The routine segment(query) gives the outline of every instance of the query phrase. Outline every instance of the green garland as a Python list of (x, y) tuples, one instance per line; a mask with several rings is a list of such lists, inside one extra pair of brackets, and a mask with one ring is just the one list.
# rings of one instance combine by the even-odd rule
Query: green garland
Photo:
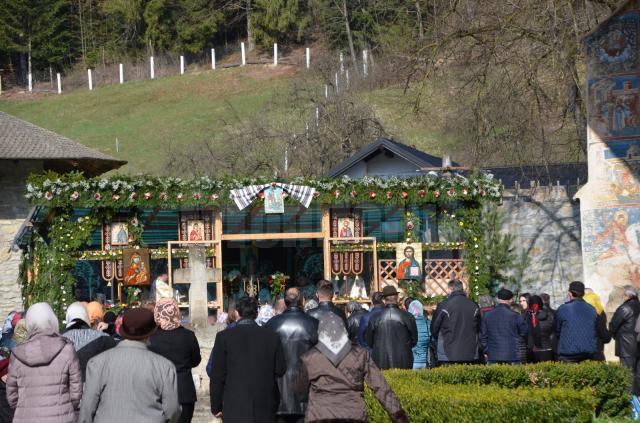
[(55, 209), (52, 214), (54, 217), (49, 226), (49, 232), (47, 237), (36, 229), (33, 243), (24, 258), (24, 269), (21, 275), (23, 301), (26, 308), (35, 303), (45, 301), (51, 305), (60, 319), (64, 319), (67, 306), (74, 301), (74, 290), (75, 280), (72, 273), (76, 266), (78, 259), (78, 251), (88, 244), (93, 229), (100, 223), (100, 212), (95, 210), (87, 216), (81, 217), (76, 220), (72, 220), (72, 209)]
[[(112, 209), (149, 208), (170, 208), (217, 207), (234, 204), (230, 190), (257, 184), (266, 184), (275, 181), (264, 178), (216, 180), (206, 177), (191, 180), (169, 177), (131, 176), (115, 176), (108, 178), (84, 178), (81, 173), (57, 174), (52, 172), (31, 175), (28, 180), (26, 197), (35, 205), (51, 207), (107, 207)], [(311, 179), (297, 178), (287, 182), (292, 184), (309, 186), (316, 190), (313, 203), (323, 205), (352, 205), (366, 203), (393, 205), (406, 205), (430, 203), (437, 204), (449, 204), (459, 201), (479, 201), (501, 199), (502, 185), (487, 173), (475, 173), (467, 177), (459, 176), (419, 176), (406, 179), (394, 177), (386, 179), (370, 177), (355, 179), (344, 177), (336, 179)], [(296, 202), (287, 196), (285, 202)]]

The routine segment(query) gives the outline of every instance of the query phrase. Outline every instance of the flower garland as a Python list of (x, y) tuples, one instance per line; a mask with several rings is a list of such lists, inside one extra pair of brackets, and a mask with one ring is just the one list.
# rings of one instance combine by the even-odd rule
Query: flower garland
[(270, 288), (271, 293), (273, 297), (277, 297), (282, 294), (283, 294), (286, 288), (286, 281), (289, 277), (280, 272), (276, 272), (276, 273), (269, 276), (268, 281)]
[[(411, 243), (416, 248), (420, 247), (423, 251), (459, 250), (464, 250), (467, 245), (463, 242), (458, 241), (456, 242), (442, 242), (420, 243)], [(344, 244), (330, 244), (331, 252), (370, 252), (373, 248), (372, 244), (356, 243)], [(393, 242), (378, 242), (376, 249), (378, 252), (391, 251), (395, 252), (398, 244)]]
[[(151, 208), (211, 207), (234, 204), (231, 191), (249, 185), (269, 183), (274, 181), (264, 178), (228, 179), (219, 180), (206, 177), (189, 180), (172, 177), (136, 176), (115, 176), (108, 178), (84, 178), (81, 173), (74, 172), (62, 175), (52, 172), (31, 175), (28, 180), (26, 196), (32, 204), (50, 207), (108, 207), (112, 209), (119, 209), (136, 207)], [(460, 175), (446, 176), (425, 175), (408, 178), (388, 178), (368, 177), (353, 179), (345, 176), (335, 179), (324, 178), (316, 179), (296, 178), (287, 182), (298, 185), (304, 185), (315, 188), (314, 203), (322, 205), (372, 203), (391, 205), (406, 205), (428, 203), (448, 204), (458, 201), (478, 201), (501, 198), (502, 186), (491, 174), (477, 172), (465, 177)], [(290, 202), (290, 197), (284, 200)]]
[(404, 226), (405, 234), (404, 238), (407, 243), (415, 242), (420, 240), (420, 221), (419, 217), (412, 212), (406, 212), (404, 218)]
[[(106, 261), (110, 261), (123, 258), (123, 248), (114, 248), (107, 250), (91, 250), (83, 251), (78, 258), (81, 260)], [(164, 259), (168, 258), (168, 251), (166, 247), (157, 248), (149, 249), (150, 257), (152, 259)], [(179, 258), (184, 258), (188, 257), (188, 248), (172, 248), (172, 257)], [(206, 257), (215, 257), (215, 248), (207, 248), (205, 252)]]

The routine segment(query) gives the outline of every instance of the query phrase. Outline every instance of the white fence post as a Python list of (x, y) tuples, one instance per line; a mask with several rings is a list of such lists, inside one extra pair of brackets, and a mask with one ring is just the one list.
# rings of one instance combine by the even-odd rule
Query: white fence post
[(345, 74), (346, 82), (346, 86), (349, 87), (349, 69), (346, 69)]
[(216, 62), (215, 49), (212, 48), (211, 51), (211, 65), (213, 70), (217, 69), (216, 68)]
[(32, 84), (32, 74), (30, 73), (28, 73), (28, 91), (31, 92), (32, 92), (33, 85)]
[(328, 86), (326, 83), (324, 86), (324, 92), (325, 98), (328, 98)]
[(61, 80), (61, 76), (60, 73), (58, 73), (56, 74), (57, 78), (57, 90), (58, 94), (61, 94), (62, 92)]
[(273, 60), (275, 61), (273, 63), (276, 67), (278, 64), (278, 44), (276, 43), (274, 43), (274, 56)]
[(310, 48), (307, 47), (305, 52), (306, 58), (306, 68), (309, 69), (310, 67)]
[(87, 72), (88, 76), (88, 80), (89, 90), (93, 90), (92, 72), (91, 69), (88, 69)]
[(344, 59), (343, 52), (340, 52), (339, 56), (340, 66), (340, 72), (343, 73), (344, 73), (345, 69), (344, 68)]
[(246, 65), (245, 46), (244, 42), (241, 42), (241, 65), (244, 66)]
[(185, 70), (184, 60), (184, 56), (181, 55), (180, 58), (180, 74), (183, 75)]
[(150, 58), (150, 79), (154, 79), (155, 77), (154, 62), (154, 58), (152, 55)]
[(363, 64), (363, 73), (365, 77), (368, 75), (368, 62), (367, 57), (368, 59), (368, 54), (367, 50), (363, 50), (362, 52)]
[(122, 84), (124, 83), (124, 76), (123, 65), (121, 62), (119, 65), (119, 83)]
[(335, 74), (335, 92), (338, 93), (339, 91), (339, 74), (337, 71)]

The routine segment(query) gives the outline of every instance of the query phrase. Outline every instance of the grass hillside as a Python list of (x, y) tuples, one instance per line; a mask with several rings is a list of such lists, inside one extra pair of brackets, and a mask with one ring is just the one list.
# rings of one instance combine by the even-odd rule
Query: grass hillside
[[(121, 171), (129, 173), (142, 173), (161, 174), (167, 159), (168, 146), (187, 146), (192, 142), (215, 137), (216, 131), (223, 123), (266, 113), (279, 113), (267, 104), (278, 92), (285, 93), (289, 85), (295, 80), (296, 68), (285, 66), (274, 67), (265, 65), (217, 70), (163, 78), (153, 81), (132, 81), (125, 84), (98, 87), (93, 91), (79, 89), (68, 93), (41, 95), (16, 94), (0, 99), (0, 110), (9, 113), (70, 138), (78, 142), (129, 162)], [(416, 120), (410, 112), (411, 107), (403, 101), (402, 90), (387, 89), (364, 94), (366, 100), (371, 103), (391, 135), (409, 144), (414, 144), (434, 154), (445, 154), (453, 141), (430, 133), (425, 128), (425, 123)], [(119, 142), (119, 151), (116, 151), (116, 137)]]

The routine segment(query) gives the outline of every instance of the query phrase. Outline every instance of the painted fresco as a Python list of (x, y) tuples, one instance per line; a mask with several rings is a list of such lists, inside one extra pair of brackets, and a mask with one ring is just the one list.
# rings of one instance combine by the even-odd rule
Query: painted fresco
[(586, 41), (587, 74), (592, 77), (627, 73), (631, 73), (637, 69), (639, 56), (638, 49), (638, 12), (633, 12), (616, 17), (592, 34)]
[(588, 194), (580, 197), (585, 206), (596, 207), (632, 204), (640, 204), (640, 138), (611, 141), (607, 143), (592, 143), (589, 148), (589, 160), (590, 172), (589, 183), (591, 188)]
[(622, 10), (585, 39), (587, 70), (587, 93), (589, 182), (578, 193), (581, 208), (583, 264), (585, 284), (600, 295), (607, 311), (612, 313), (621, 302), (622, 287), (628, 284), (640, 289), (640, 67), (640, 53), (638, 49), (638, 28), (640, 12), (631, 9), (639, 6), (637, 1), (628, 3)]
[(623, 76), (612, 78), (603, 78), (589, 82), (588, 103), (589, 125), (599, 139), (633, 136), (640, 132), (640, 79), (636, 76)]
[(589, 275), (587, 286), (595, 290), (602, 296), (608, 310), (614, 309), (618, 304), (616, 300), (622, 287), (628, 283), (640, 289), (640, 207), (618, 207), (588, 210), (584, 212), (582, 217), (583, 249), (583, 259), (585, 266), (585, 273)]

